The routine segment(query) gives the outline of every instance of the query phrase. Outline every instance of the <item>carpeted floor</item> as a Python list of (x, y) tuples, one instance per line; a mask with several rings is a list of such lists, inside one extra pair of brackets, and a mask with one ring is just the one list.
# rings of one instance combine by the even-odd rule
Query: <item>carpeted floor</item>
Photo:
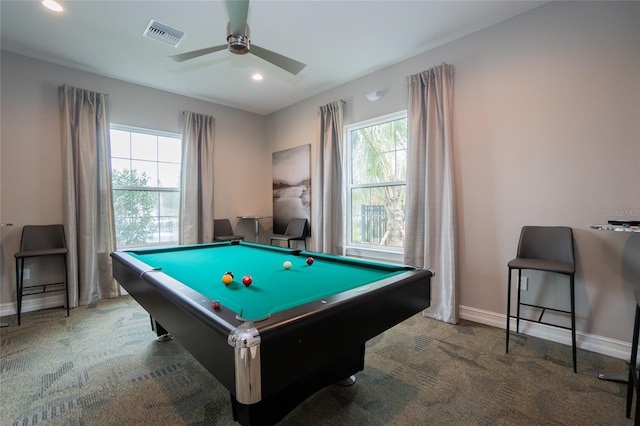
[[(511, 354), (504, 354), (504, 330), (465, 321), (455, 326), (423, 318), (417, 315), (368, 342), (365, 370), (357, 375), (358, 382), (352, 387), (329, 386), (306, 400), (282, 421), (282, 425), (629, 425), (633, 422), (625, 417), (626, 385), (597, 379), (600, 371), (623, 371), (628, 367), (624, 361), (580, 350), (578, 354), (578, 374), (572, 372), (570, 347), (527, 336), (513, 335)], [(233, 425), (228, 392), (175, 341), (160, 343), (155, 341), (146, 312), (130, 297), (121, 297), (92, 306), (73, 309), (69, 318), (59, 309), (23, 314), (22, 326), (16, 326), (15, 317), (2, 318), (12, 324), (1, 330), (0, 365), (0, 425)]]

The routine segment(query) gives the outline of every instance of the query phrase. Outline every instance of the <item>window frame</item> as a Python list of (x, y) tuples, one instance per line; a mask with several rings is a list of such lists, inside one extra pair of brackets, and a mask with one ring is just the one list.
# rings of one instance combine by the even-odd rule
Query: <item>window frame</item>
[(396, 247), (375, 245), (352, 242), (352, 222), (351, 218), (352, 206), (352, 201), (351, 194), (353, 189), (358, 188), (377, 188), (387, 186), (393, 186), (404, 185), (406, 189), (406, 175), (404, 181), (389, 181), (373, 183), (357, 184), (354, 185), (351, 180), (352, 173), (351, 142), (351, 133), (356, 130), (362, 129), (401, 119), (408, 119), (408, 115), (407, 110), (400, 111), (376, 117), (347, 125), (343, 126), (344, 154), (344, 163), (345, 177), (343, 185), (345, 201), (346, 206), (344, 212), (345, 233), (344, 237), (345, 249), (345, 255), (350, 256), (395, 263), (403, 263), (404, 255), (404, 247)]
[[(182, 142), (183, 138), (182, 134), (158, 130), (149, 129), (126, 125), (111, 123), (109, 128), (110, 132), (114, 130), (126, 132), (150, 135), (156, 137), (162, 137), (178, 139)], [(132, 186), (114, 185), (112, 173), (113, 166), (111, 166), (110, 175), (111, 173), (112, 195), (113, 196), (113, 191), (118, 190), (144, 191), (160, 193), (176, 193), (180, 194), (182, 190), (181, 185), (177, 187), (155, 186)], [(175, 246), (179, 244), (179, 236), (177, 241), (160, 241), (152, 243), (130, 245), (122, 246), (117, 246), (118, 249), (126, 249), (150, 247), (165, 246)], [(111, 150), (111, 140), (110, 143), (110, 159), (114, 159)], [(157, 164), (162, 162), (156, 160), (153, 162)], [(157, 219), (162, 216), (158, 215), (154, 217)], [(182, 143), (181, 144), (181, 157), (182, 155)], [(179, 212), (178, 214), (178, 220), (180, 220)], [(114, 215), (117, 213), (114, 210)], [(181, 160), (179, 164), (181, 165)]]

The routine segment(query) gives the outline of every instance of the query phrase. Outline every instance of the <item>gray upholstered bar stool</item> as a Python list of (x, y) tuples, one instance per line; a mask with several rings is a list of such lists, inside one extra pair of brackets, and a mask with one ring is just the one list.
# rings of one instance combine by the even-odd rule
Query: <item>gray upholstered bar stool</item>
[[(16, 267), (17, 311), (18, 326), (21, 322), (22, 300), (24, 296), (31, 296), (44, 293), (57, 292), (65, 291), (65, 303), (68, 317), (70, 312), (69, 305), (67, 254), (68, 252), (63, 225), (58, 224), (54, 225), (28, 225), (23, 227), (20, 247), (20, 251), (15, 253)], [(25, 261), (45, 258), (43, 257), (52, 257), (62, 258), (64, 265), (64, 277), (63, 281), (59, 281), (35, 284), (24, 286), (24, 279)]]
[[(577, 372), (576, 353), (575, 302), (574, 289), (575, 260), (572, 228), (557, 226), (524, 226), (521, 231), (516, 258), (510, 261), (508, 265), (507, 317), (506, 332), (506, 352), (509, 352), (510, 321), (512, 317), (510, 308), (511, 302), (512, 270), (518, 270), (518, 284), (516, 322), (516, 333), (519, 333), (520, 321), (529, 321), (565, 329), (571, 330), (572, 346), (573, 370)], [(568, 276), (570, 289), (570, 310), (557, 309), (538, 305), (521, 302), (521, 282), (522, 270), (533, 270), (551, 272)], [(571, 318), (571, 327), (543, 321), (543, 316), (546, 311), (550, 311), (569, 314)], [(520, 306), (526, 306), (542, 310), (537, 320), (521, 318), (520, 313)]]

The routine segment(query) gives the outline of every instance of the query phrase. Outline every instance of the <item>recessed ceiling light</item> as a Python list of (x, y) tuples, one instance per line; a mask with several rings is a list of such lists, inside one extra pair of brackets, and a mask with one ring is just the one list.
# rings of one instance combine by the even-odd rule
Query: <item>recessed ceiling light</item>
[(55, 1), (53, 0), (42, 0), (42, 5), (48, 9), (53, 10), (51, 11), (59, 12), (63, 11), (63, 9), (61, 5)]
[(252, 76), (252, 79), (258, 81), (263, 80), (263, 76), (261, 74), (257, 73)]

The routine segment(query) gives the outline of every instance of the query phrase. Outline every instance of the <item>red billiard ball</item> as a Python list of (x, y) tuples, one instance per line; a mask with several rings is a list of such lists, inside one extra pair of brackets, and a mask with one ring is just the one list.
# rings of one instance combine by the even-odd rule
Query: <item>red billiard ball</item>
[(306, 262), (308, 265), (312, 265), (314, 261), (314, 260), (312, 257), (308, 257), (306, 260)]
[(220, 309), (220, 302), (216, 300), (212, 302), (212, 308), (215, 309)]
[(249, 275), (245, 275), (244, 277), (243, 275), (242, 282), (243, 284), (248, 287), (249, 286), (252, 284), (252, 277)]

